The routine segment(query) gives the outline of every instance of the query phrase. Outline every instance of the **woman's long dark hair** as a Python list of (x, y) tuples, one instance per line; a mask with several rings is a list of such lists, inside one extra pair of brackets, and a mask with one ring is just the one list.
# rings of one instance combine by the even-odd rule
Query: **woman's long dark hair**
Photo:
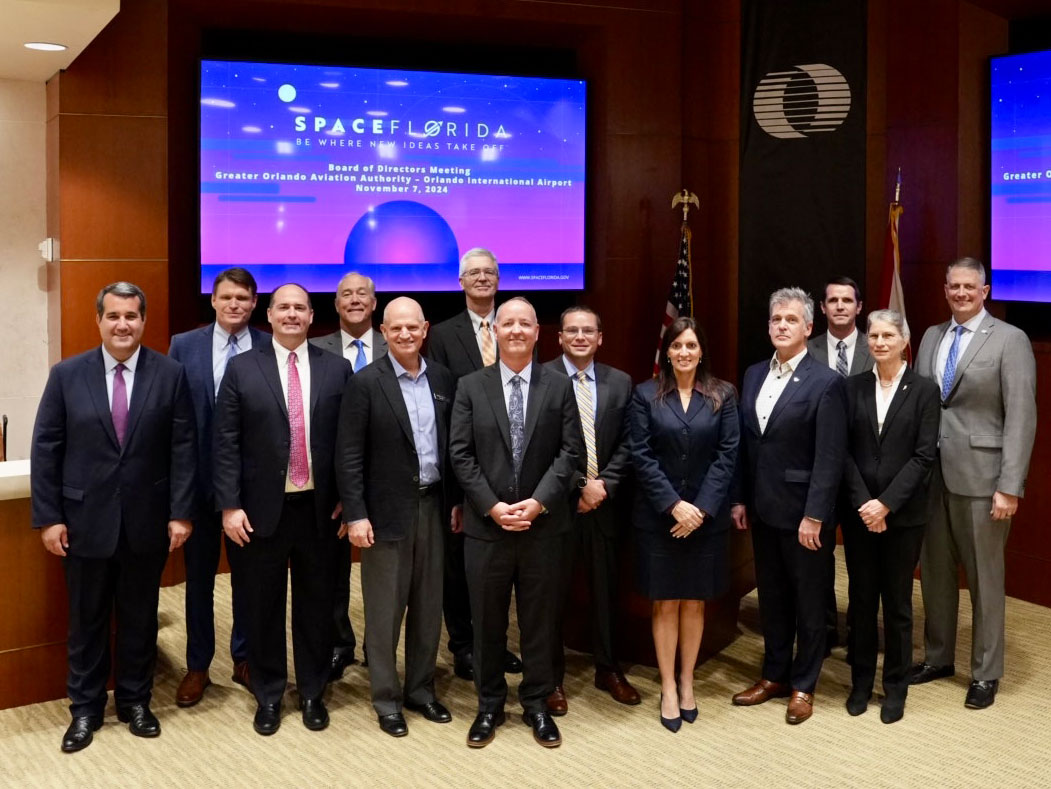
[(656, 377), (657, 385), (656, 400), (663, 400), (677, 390), (677, 381), (669, 357), (669, 350), (671, 343), (687, 330), (692, 330), (697, 337), (701, 350), (701, 357), (695, 374), (694, 389), (711, 403), (714, 411), (718, 411), (727, 397), (734, 391), (731, 384), (715, 377), (711, 373), (711, 362), (706, 334), (694, 318), (687, 316), (678, 317), (668, 326), (661, 343), (659, 355), (659, 371)]

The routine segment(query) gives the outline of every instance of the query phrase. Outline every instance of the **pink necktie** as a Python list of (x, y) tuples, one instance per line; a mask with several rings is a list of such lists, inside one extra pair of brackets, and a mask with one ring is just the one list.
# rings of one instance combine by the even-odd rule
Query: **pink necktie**
[(302, 392), (298, 370), (296, 365), (297, 357), (295, 352), (290, 352), (288, 360), (288, 408), (290, 428), (291, 447), (289, 463), (289, 478), (295, 486), (301, 488), (308, 482), (309, 474)]
[(123, 447), (128, 419), (128, 399), (126, 385), (122, 372), (127, 369), (123, 363), (118, 363), (115, 368), (112, 392), (111, 415), (118, 443)]

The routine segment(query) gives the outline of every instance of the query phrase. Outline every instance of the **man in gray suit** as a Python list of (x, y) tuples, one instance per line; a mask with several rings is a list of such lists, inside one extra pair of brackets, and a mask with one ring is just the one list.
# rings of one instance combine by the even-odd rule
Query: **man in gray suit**
[[(374, 280), (366, 276), (353, 272), (343, 275), (337, 286), (335, 304), (341, 328), (330, 334), (311, 339), (311, 344), (341, 356), (351, 363), (355, 374), (367, 365), (387, 354), (388, 346), (381, 332), (372, 328), (372, 317), (377, 305)], [(337, 552), (335, 627), (335, 636), (329, 681), (337, 681), (343, 676), (346, 666), (356, 663), (354, 655), (356, 639), (349, 616), (350, 590), (350, 576), (352, 564), (351, 543), (343, 539), (347, 532), (341, 529)]]
[(932, 512), (921, 554), (922, 590), (926, 612), (924, 661), (914, 667), (909, 683), (918, 684), (953, 675), (958, 603), (957, 564), (963, 564), (972, 601), (972, 679), (964, 705), (979, 710), (993, 704), (1004, 665), (1004, 551), (1012, 518), (1022, 496), (1036, 429), (1035, 358), (1026, 333), (989, 315), (983, 305), (990, 292), (982, 262), (964, 257), (948, 266), (944, 291), (953, 319), (927, 329), (919, 348), (915, 370), (940, 386), (942, 400), (938, 459), (931, 488)]

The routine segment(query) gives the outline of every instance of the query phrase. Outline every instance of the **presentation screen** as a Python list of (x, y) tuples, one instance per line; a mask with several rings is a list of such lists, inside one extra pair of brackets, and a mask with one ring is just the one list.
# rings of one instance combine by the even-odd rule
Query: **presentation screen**
[(241, 266), (253, 272), (263, 293), (292, 280), (312, 291), (333, 292), (341, 275), (353, 271), (373, 277), (380, 292), (459, 291), (458, 264), (461, 254), (474, 247), (490, 248), (500, 262), (501, 290), (578, 290), (584, 287), (586, 110), (586, 83), (581, 80), (347, 67), (205, 60), (201, 61), (200, 136), (200, 249), (202, 294), (210, 292), (213, 277), (226, 267)]
[(1000, 300), (1051, 302), (1051, 51), (992, 58), (991, 64), (991, 243), (992, 297)]

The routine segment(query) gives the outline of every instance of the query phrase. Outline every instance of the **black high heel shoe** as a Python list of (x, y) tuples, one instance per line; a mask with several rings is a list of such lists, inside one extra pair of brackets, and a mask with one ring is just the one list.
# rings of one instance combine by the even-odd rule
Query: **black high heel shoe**
[(696, 707), (692, 709), (686, 709), (680, 708), (681, 719), (688, 723), (694, 723), (698, 716), (698, 708)]
[[(660, 719), (661, 723), (665, 728), (674, 733), (680, 730), (682, 723), (682, 717), (666, 718), (660, 713)], [(694, 710), (694, 719), (696, 716), (696, 710)], [(663, 694), (661, 694), (661, 702), (663, 698)]]

